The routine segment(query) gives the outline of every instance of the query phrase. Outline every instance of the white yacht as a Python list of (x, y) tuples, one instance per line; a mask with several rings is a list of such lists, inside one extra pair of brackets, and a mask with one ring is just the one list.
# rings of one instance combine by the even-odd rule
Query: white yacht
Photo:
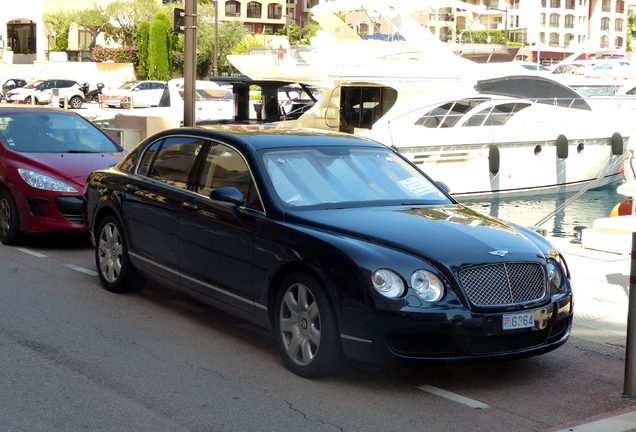
[[(466, 27), (488, 11), (484, 7), (451, 0), (338, 0), (314, 6), (312, 13), (323, 29), (312, 40), (311, 46), (257, 51), (241, 56), (228, 56), (229, 60), (244, 74), (256, 81), (298, 82), (320, 88), (321, 98), (295, 120), (276, 119), (282, 123), (302, 127), (336, 130), (363, 135), (396, 147), (436, 180), (444, 181), (454, 195), (537, 194), (580, 190), (601, 176), (598, 187), (619, 180), (618, 168), (610, 170), (622, 156), (632, 132), (631, 122), (621, 121), (622, 111), (596, 112), (579, 94), (549, 78), (532, 74), (501, 77), (506, 69), (475, 63), (459, 55), (458, 47), (441, 42), (415, 19), (421, 14), (434, 13), (440, 7), (453, 7), (466, 11)], [(399, 36), (386, 40), (364, 40), (337, 15), (354, 10), (381, 15), (390, 22)]]

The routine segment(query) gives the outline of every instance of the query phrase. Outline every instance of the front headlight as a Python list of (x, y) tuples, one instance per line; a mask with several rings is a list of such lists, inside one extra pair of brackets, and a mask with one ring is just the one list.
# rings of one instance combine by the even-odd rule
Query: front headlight
[(551, 289), (559, 292), (563, 290), (562, 289), (564, 278), (564, 274), (561, 265), (554, 260), (550, 259), (547, 265), (548, 278)]
[(434, 302), (438, 301), (443, 297), (445, 292), (443, 284), (439, 278), (438, 278), (430, 272), (423, 270), (416, 270), (411, 277), (411, 285), (419, 297), (426, 302)]
[(372, 282), (376, 290), (388, 298), (396, 298), (400, 296), (404, 293), (404, 284), (400, 276), (388, 269), (377, 269), (372, 276)]
[(24, 181), (31, 186), (38, 189), (63, 192), (78, 192), (75, 188), (63, 182), (46, 175), (31, 170), (23, 169), (18, 169), (18, 172)]

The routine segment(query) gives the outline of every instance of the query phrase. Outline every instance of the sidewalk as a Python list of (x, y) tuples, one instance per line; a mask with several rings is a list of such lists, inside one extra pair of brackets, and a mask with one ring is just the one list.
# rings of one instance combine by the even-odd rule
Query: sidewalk
[(572, 276), (574, 296), (574, 318), (572, 334), (569, 342), (582, 348), (623, 359), (625, 359), (628, 304), (629, 281), (631, 262), (629, 254), (617, 254), (586, 249), (577, 244), (570, 243), (570, 239), (550, 237), (550, 241), (564, 256)]

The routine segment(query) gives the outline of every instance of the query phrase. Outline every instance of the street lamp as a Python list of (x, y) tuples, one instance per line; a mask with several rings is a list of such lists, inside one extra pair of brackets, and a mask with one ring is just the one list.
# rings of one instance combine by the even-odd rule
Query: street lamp
[(47, 35), (48, 43), (48, 49), (49, 51), (51, 50), (52, 40), (54, 45), (55, 42), (55, 38), (56, 32), (54, 31), (50, 33), (52, 34)]
[(489, 10), (494, 10), (502, 12), (506, 13), (505, 14), (505, 20), (504, 39), (504, 45), (507, 46), (508, 40), (508, 8), (505, 9), (489, 8)]
[(290, 15), (292, 14), (288, 14), (286, 18), (296, 21), (299, 23), (299, 45), (302, 45), (302, 36), (303, 24), (304, 20), (302, 18), (300, 19), (295, 18)]
[(213, 0), (214, 4), (214, 49), (213, 70), (214, 76), (218, 76), (218, 42), (219, 38), (218, 31), (218, 0)]

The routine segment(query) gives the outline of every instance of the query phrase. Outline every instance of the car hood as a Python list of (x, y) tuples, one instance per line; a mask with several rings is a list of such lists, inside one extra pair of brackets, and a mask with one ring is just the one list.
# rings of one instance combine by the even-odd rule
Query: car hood
[(544, 257), (549, 246), (542, 249), (514, 226), (498, 219), (483, 215), (461, 205), (449, 205), (434, 207), (385, 207), (294, 212), (294, 216), (286, 219), (294, 222), (370, 242), (401, 251), (432, 261), (440, 261), (451, 266), (458, 266), (469, 263), (527, 259), (531, 257)]
[(17, 88), (12, 90), (7, 94), (12, 95), (16, 95), (24, 93), (25, 94), (29, 94), (34, 92), (37, 90), (34, 88)]
[(27, 159), (26, 163), (28, 163), (32, 169), (66, 180), (71, 180), (83, 186), (85, 184), (89, 174), (96, 170), (106, 168), (115, 164), (123, 157), (123, 153), (22, 153)]

